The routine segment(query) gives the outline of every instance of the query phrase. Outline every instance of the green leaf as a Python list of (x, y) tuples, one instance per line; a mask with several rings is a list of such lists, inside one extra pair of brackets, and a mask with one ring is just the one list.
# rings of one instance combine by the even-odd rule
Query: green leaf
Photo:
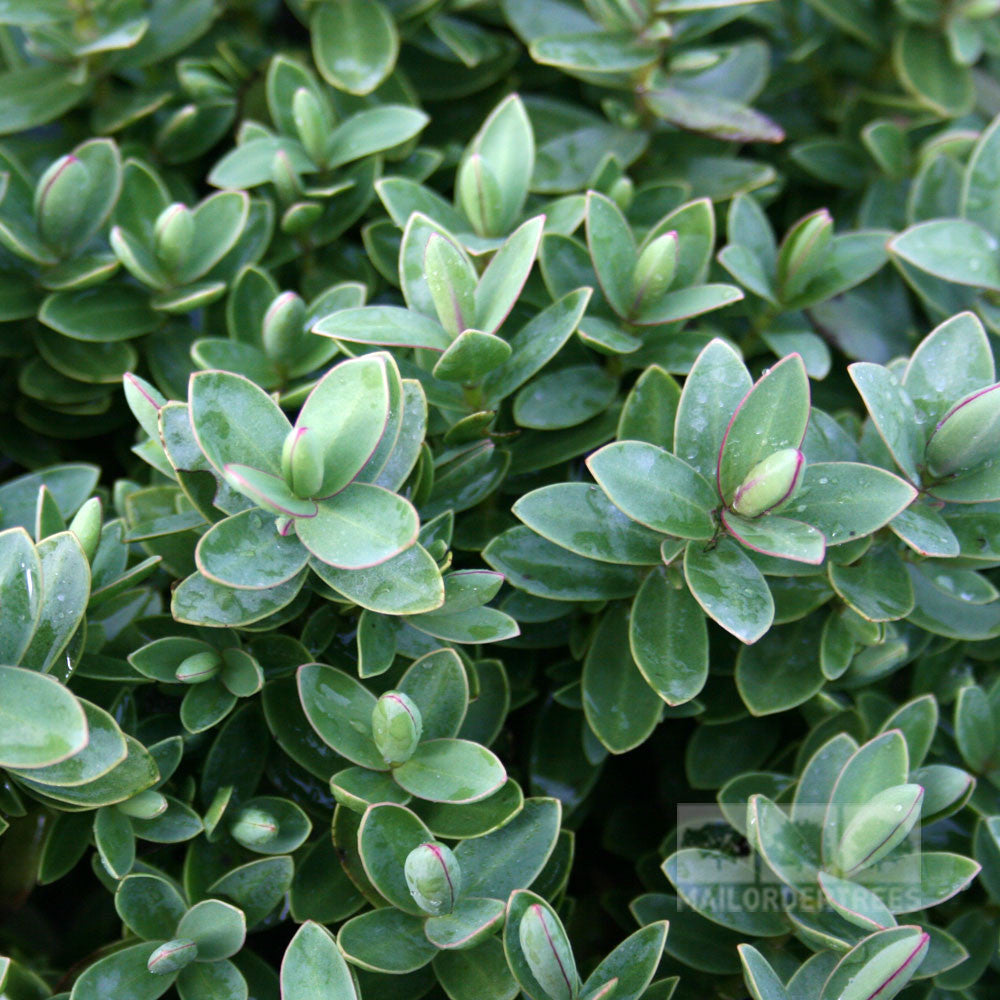
[(331, 85), (350, 94), (365, 95), (376, 89), (393, 70), (399, 49), (399, 39), (392, 17), (378, 0), (338, 0), (337, 4), (321, 4), (314, 11), (310, 21), (313, 57), (322, 76)]
[(451, 342), (445, 330), (437, 321), (417, 312), (396, 306), (364, 306), (366, 307), (344, 309), (320, 319), (312, 328), (313, 332), (342, 341), (364, 343), (390, 347), (420, 347), (438, 351), (446, 351)]
[(177, 989), (180, 1000), (247, 1000), (249, 993), (246, 981), (235, 965), (226, 959), (209, 963), (196, 962), (181, 969), (177, 979)]
[(919, 482), (918, 465), (921, 461), (923, 443), (919, 430), (918, 414), (911, 399), (894, 374), (882, 366), (864, 362), (859, 362), (849, 366), (849, 372), (883, 441), (900, 468), (911, 482)]
[(788, 1000), (788, 994), (781, 980), (762, 954), (751, 945), (742, 944), (737, 947), (743, 969), (743, 977), (753, 1000)]
[(705, 618), (700, 608), (687, 589), (674, 583), (663, 570), (654, 570), (645, 580), (634, 600), (629, 622), (629, 642), (634, 662), (647, 682), (668, 705), (675, 706), (689, 701), (698, 695), (708, 678), (708, 634)]
[(610, 996), (618, 1000), (638, 1000), (643, 996), (659, 965), (668, 931), (668, 921), (656, 921), (635, 931), (604, 958), (584, 983), (581, 989), (581, 995), (591, 995), (591, 991), (612, 980), (617, 979), (617, 984)]
[(181, 581), (172, 594), (171, 611), (177, 621), (210, 626), (243, 626), (252, 624), (288, 606), (296, 597), (302, 588), (305, 574), (301, 574), (276, 587), (259, 590), (240, 590), (218, 584), (199, 573), (194, 573)]
[(315, 501), (308, 499), (301, 499), (294, 494), (283, 477), (248, 465), (231, 463), (226, 465), (223, 471), (225, 480), (230, 487), (273, 515), (306, 519), (317, 517), (318, 506)]
[(928, 949), (929, 936), (918, 927), (901, 927), (883, 930), (867, 937), (842, 957), (824, 985), (821, 1000), (870, 1000), (874, 997), (889, 1000), (904, 988), (918, 968)]
[(246, 378), (223, 371), (204, 371), (192, 375), (189, 387), (189, 410), (191, 422), (199, 447), (220, 476), (224, 474), (226, 465), (230, 463), (249, 466), (277, 476), (281, 474), (281, 450), (292, 425), (270, 396)]
[(617, 393), (617, 380), (611, 377), (602, 369), (590, 364), (563, 368), (536, 378), (523, 388), (514, 399), (513, 415), (519, 426), (545, 430), (559, 429), (578, 425), (604, 411), (613, 401)]
[(239, 589), (266, 589), (286, 583), (302, 570), (309, 555), (295, 537), (279, 535), (274, 518), (254, 508), (220, 520), (200, 538), (194, 555), (200, 572), (213, 581)]
[(342, 756), (361, 766), (380, 771), (386, 770), (386, 765), (375, 746), (371, 733), (372, 717), (376, 702), (375, 696), (356, 680), (345, 673), (332, 667), (314, 663), (301, 666), (297, 672), (299, 695), (303, 709), (309, 722), (326, 744)]
[(455, 739), (434, 739), (421, 743), (414, 754), (404, 763), (394, 769), (393, 775), (398, 784), (408, 792), (419, 798), (435, 802), (473, 802), (491, 795), (506, 781), (506, 770), (493, 753), (480, 745), (467, 740)]
[(462, 840), (454, 849), (455, 856), (462, 868), (466, 896), (506, 899), (513, 890), (530, 886), (544, 868), (556, 846), (562, 814), (560, 801), (550, 798), (528, 798), (519, 812), (497, 829), (482, 836)]
[(418, 614), (439, 608), (444, 600), (444, 584), (436, 563), (421, 545), (415, 544), (398, 555), (377, 566), (363, 570), (340, 570), (314, 560), (310, 564), (314, 572), (327, 584), (355, 604), (375, 612), (392, 615)]
[(502, 924), (505, 914), (505, 904), (498, 899), (466, 899), (458, 900), (451, 914), (432, 917), (425, 923), (425, 935), (437, 947), (443, 949), (467, 949), (475, 946), (494, 933)]
[(316, 497), (331, 497), (352, 482), (380, 448), (380, 443), (387, 432), (391, 399), (390, 377), (395, 374), (393, 362), (387, 355), (377, 354), (342, 362), (334, 367), (316, 386), (305, 401), (296, 423), (296, 428), (308, 428), (322, 445), (324, 474)]
[(620, 209), (611, 199), (592, 190), (587, 196), (586, 232), (592, 262), (603, 292), (611, 306), (619, 316), (625, 318), (631, 316), (634, 307), (632, 284), (634, 271), (638, 256), (634, 238)]
[(996, 237), (972, 221), (956, 219), (943, 219), (919, 223), (906, 230), (890, 242), (889, 249), (904, 262), (943, 280), (957, 284), (1000, 291), (1000, 246)]
[(389, 104), (356, 112), (332, 130), (327, 140), (327, 154), (326, 167), (330, 169), (375, 153), (390, 149), (410, 140), (424, 128), (429, 120), (426, 114), (417, 109), (395, 104)]
[(118, 995), (126, 996), (133, 1000), (156, 1000), (171, 988), (174, 977), (167, 975), (151, 975), (147, 969), (148, 959), (162, 942), (154, 941), (134, 945), (112, 953), (92, 964), (78, 977), (73, 986), (70, 1000), (102, 1000), (107, 997), (107, 989), (114, 989)]
[(786, 448), (798, 448), (802, 443), (809, 417), (810, 404), (808, 378), (800, 355), (791, 355), (782, 360), (761, 377), (739, 405), (722, 440), (718, 466), (718, 487), (723, 498), (730, 503), (736, 490), (755, 466), (773, 453)]
[(0, 134), (7, 135), (48, 123), (57, 118), (82, 101), (91, 90), (91, 81), (80, 77), (73, 66), (40, 65), (7, 71), (0, 76)]
[(818, 565), (823, 562), (826, 544), (822, 533), (816, 528), (800, 521), (768, 513), (756, 518), (745, 518), (724, 508), (721, 517), (727, 531), (745, 547), (762, 554), (809, 564)]
[(917, 492), (912, 486), (893, 474), (879, 468), (852, 462), (826, 462), (807, 466), (798, 492), (782, 511), (819, 529), (825, 537), (828, 546), (838, 545), (872, 533), (890, 521), (916, 498)]
[(78, 340), (90, 342), (105, 342), (131, 339), (156, 329), (161, 323), (161, 317), (148, 306), (148, 296), (143, 290), (130, 286), (105, 283), (95, 287), (53, 293), (44, 300), (38, 314), (39, 320), (58, 332)]
[(53, 678), (33, 671), (9, 666), (0, 666), (0, 762), (3, 766), (25, 769), (41, 768), (59, 763), (82, 751), (87, 746), (88, 730), (84, 709), (72, 694)]
[(24, 528), (12, 528), (0, 534), (0, 604), (4, 609), (4, 627), (0, 632), (0, 663), (18, 664), (30, 643), (41, 610), (42, 596), (42, 570), (34, 545)]
[(660, 546), (664, 536), (632, 521), (610, 502), (599, 487), (582, 483), (558, 483), (535, 490), (520, 497), (511, 509), (529, 528), (555, 544), (584, 557), (609, 563), (639, 565), (657, 565), (660, 561)]
[(306, 921), (299, 928), (287, 947), (281, 964), (280, 983), (282, 1000), (312, 1000), (319, 995), (325, 995), (331, 1000), (359, 1000), (356, 984), (331, 934), (321, 925), (312, 921)]
[(153, 873), (136, 873), (125, 877), (120, 881), (115, 894), (115, 908), (127, 927), (140, 937), (148, 940), (169, 939), (174, 936), (178, 923), (188, 908), (175, 884), (163, 876)]
[(519, 986), (510, 973), (500, 942), (495, 937), (487, 939), (471, 948), (459, 950), (450, 949), (439, 953), (433, 960), (433, 968), (439, 982), (451, 1000), (513, 1000), (520, 992)]
[(415, 848), (434, 839), (431, 832), (412, 811), (400, 805), (384, 802), (369, 807), (362, 818), (358, 834), (358, 848), (365, 871), (372, 884), (390, 904), (405, 912), (419, 916), (426, 915), (411, 895), (404, 873), (404, 865), (408, 856)]
[[(423, 919), (390, 907), (385, 907), (364, 913), (349, 920), (340, 928), (337, 941), (341, 953), (352, 964), (371, 971), (392, 973), (397, 975), (417, 970), (428, 964), (438, 950), (427, 939), (423, 932)], [(386, 948), (386, 942), (392, 943)]]
[(537, 255), (545, 217), (539, 216), (524, 222), (499, 248), (484, 271), (475, 290), (475, 326), (484, 332), (492, 334), (497, 332), (515, 304), (530, 273)]
[(198, 960), (217, 962), (234, 954), (242, 947), (246, 932), (246, 922), (242, 911), (232, 905), (216, 899), (208, 899), (194, 905), (181, 919), (177, 927), (176, 936), (195, 941), (198, 947)]
[(427, 825), (436, 838), (464, 839), (481, 837), (501, 827), (523, 809), (524, 795), (516, 781), (508, 777), (507, 782), (498, 790), (486, 798), (470, 804), (431, 803), (424, 801), (417, 802), (414, 807), (420, 817)]
[(739, 301), (743, 298), (743, 291), (732, 285), (717, 283), (710, 283), (667, 292), (664, 296), (640, 311), (633, 319), (636, 324), (642, 326), (653, 326), (668, 323), (681, 322)]
[(870, 621), (893, 621), (904, 617), (913, 609), (915, 597), (913, 587), (904, 563), (896, 551), (885, 546), (872, 547), (856, 562), (850, 565), (831, 564), (829, 568), (830, 581), (837, 592), (852, 609)]
[(731, 540), (723, 538), (711, 549), (693, 542), (686, 547), (684, 559), (684, 574), (690, 591), (705, 613), (742, 642), (750, 644), (761, 638), (769, 629), (774, 617), (774, 602), (764, 577), (746, 554)]
[[(565, 932), (551, 907), (540, 897), (526, 889), (513, 892), (508, 901), (503, 936), (503, 945), (509, 968), (526, 996), (531, 1000), (564, 1000), (579, 994), (580, 981)], [(533, 917), (533, 912), (547, 924), (544, 928), (538, 927), (540, 946), (537, 952), (532, 948), (530, 959), (525, 952), (520, 933), (522, 921)], [(544, 986), (536, 976), (536, 970), (543, 976)]]
[(102, 864), (112, 878), (119, 879), (129, 873), (135, 861), (136, 853), (135, 837), (129, 819), (122, 813), (112, 808), (103, 808), (97, 810), (94, 822), (94, 841)]
[(762, 795), (753, 795), (748, 804), (748, 823), (756, 828), (755, 841), (767, 864), (784, 883), (796, 891), (808, 891), (815, 885), (818, 872), (818, 859), (796, 823), (785, 814), (780, 807)]
[(680, 458), (650, 444), (626, 441), (611, 443), (587, 458), (587, 466), (611, 501), (628, 516), (649, 528), (679, 537), (707, 540), (713, 536), (715, 528), (710, 511), (716, 504), (715, 494), (710, 484), (693, 468)]
[(629, 597), (638, 589), (641, 577), (635, 567), (615, 566), (574, 555), (550, 542), (526, 528), (516, 527), (496, 536), (483, 551), (483, 558), (491, 567), (503, 573), (511, 583), (529, 594), (558, 601), (601, 600)]
[(893, 64), (900, 82), (922, 104), (936, 114), (949, 117), (961, 115), (971, 108), (974, 100), (973, 79), (967, 67), (957, 65), (951, 54), (945, 35), (917, 24), (909, 23), (894, 35)]
[(511, 346), (499, 337), (476, 330), (467, 329), (463, 331), (443, 354), (433, 368), (433, 377), (447, 381), (468, 383), (477, 381), (484, 375), (500, 367), (511, 355)]
[(295, 530), (302, 543), (319, 561), (343, 570), (364, 570), (383, 564), (412, 546), (417, 538), (419, 523), (416, 511), (408, 501), (389, 491), (369, 484), (350, 483), (334, 496), (319, 503), (316, 516), (295, 520)]
[[(585, 717), (595, 735), (613, 753), (623, 753), (638, 746), (648, 738), (661, 718), (661, 703), (648, 697), (646, 680), (633, 659), (628, 641), (629, 631), (628, 613), (624, 605), (616, 604), (606, 612), (596, 630), (584, 663), (582, 678), (582, 698)], [(622, 711), (623, 704), (630, 706), (627, 712)]]

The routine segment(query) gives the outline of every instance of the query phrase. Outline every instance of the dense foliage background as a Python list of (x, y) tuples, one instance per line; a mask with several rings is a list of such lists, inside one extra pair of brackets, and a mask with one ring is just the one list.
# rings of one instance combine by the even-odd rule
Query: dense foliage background
[(766, 1000), (987, 1000), (1000, 985), (1000, 607), (995, 568), (1000, 562), (1000, 0), (87, 0), (0, 0), (0, 957), (0, 995), (8, 999), (513, 1000), (720, 998)]

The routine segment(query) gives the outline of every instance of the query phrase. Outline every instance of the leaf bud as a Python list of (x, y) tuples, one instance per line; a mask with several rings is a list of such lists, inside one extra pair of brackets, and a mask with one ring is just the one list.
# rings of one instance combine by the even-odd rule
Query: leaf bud
[(230, 828), (230, 833), (235, 840), (249, 849), (253, 849), (267, 845), (277, 837), (279, 830), (279, 825), (276, 819), (268, 812), (258, 807), (251, 806), (243, 809), (238, 813), (234, 822)]
[(82, 221), (87, 205), (87, 198), (94, 180), (85, 164), (73, 154), (68, 154), (55, 161), (43, 174), (35, 188), (34, 205), (39, 233), (46, 242), (55, 247), (62, 247), (71, 241), (74, 233)]
[(287, 153), (283, 150), (278, 150), (274, 155), (271, 165), (271, 180), (278, 192), (280, 199), (283, 203), (290, 203), (299, 200), (303, 192), (303, 188), (298, 174)]
[(489, 165), (480, 154), (472, 154), (462, 162), (457, 173), (456, 186), (458, 204), (469, 220), (477, 234), (481, 236), (500, 236), (504, 230), (503, 196), (499, 182)]
[(426, 912), (434, 916), (450, 913), (461, 893), (462, 879), (460, 866), (452, 851), (445, 845), (435, 842), (427, 842), (413, 849), (406, 858), (404, 865), (404, 874), (410, 892), (417, 904)]
[(674, 278), (678, 254), (678, 234), (672, 231), (663, 234), (651, 241), (641, 252), (633, 270), (632, 282), (633, 290), (633, 309), (639, 309), (643, 304), (655, 302), (668, 290)]
[(833, 233), (833, 221), (827, 209), (821, 209), (800, 220), (787, 234), (779, 250), (777, 262), (777, 279), (782, 299), (787, 301), (800, 294), (825, 263), (827, 252)]
[(730, 507), (737, 514), (747, 517), (756, 517), (776, 507), (790, 498), (798, 487), (804, 466), (804, 457), (798, 449), (786, 448), (773, 453), (753, 467), (745, 479), (736, 489)]
[(311, 498), (320, 490), (324, 476), (324, 464), (322, 451), (319, 445), (317, 434), (306, 427), (297, 427), (292, 429), (286, 437), (282, 453), (282, 472), (286, 482), (294, 494), (301, 498)]
[(939, 423), (929, 439), (925, 453), (929, 470), (936, 476), (943, 477), (971, 470), (989, 460), (999, 458), (998, 445), (1000, 438), (1000, 383), (970, 394), (953, 407)]
[(195, 226), (193, 213), (187, 206), (180, 203), (172, 203), (159, 214), (154, 227), (154, 247), (156, 256), (165, 269), (172, 273), (183, 264), (190, 251), (194, 236)]
[(150, 973), (161, 975), (166, 975), (175, 973), (187, 966), (197, 958), (198, 950), (197, 944), (193, 940), (180, 938), (162, 943), (150, 956), (147, 962), (147, 968)]
[(118, 811), (132, 818), (149, 820), (154, 818), (167, 810), (169, 803), (163, 794), (152, 789), (147, 789), (122, 802), (118, 803), (116, 807)]
[(281, 231), (289, 235), (297, 235), (306, 231), (316, 224), (323, 215), (323, 207), (321, 203), (311, 200), (293, 201), (282, 214), (280, 222)]
[(924, 791), (919, 784), (901, 784), (884, 790), (876, 795), (856, 812), (845, 828), (836, 851), (835, 864), (847, 879), (881, 860), (903, 841), (919, 818)]
[(275, 361), (285, 357), (296, 348), (303, 338), (306, 318), (306, 306), (300, 296), (294, 292), (288, 291), (277, 296), (266, 311), (262, 324), (262, 344), (267, 355)]
[(404, 763), (411, 757), (419, 744), (422, 730), (422, 721), (420, 711), (414, 702), (404, 693), (397, 691), (387, 691), (380, 696), (373, 710), (372, 719), (373, 738), (377, 748), (387, 764), (394, 766)]
[(424, 275), (441, 325), (451, 337), (455, 338), (473, 325), (475, 318), (475, 303), (474, 296), (476, 284), (475, 276), (455, 244), (435, 232), (428, 240), (424, 255)]
[(623, 212), (627, 212), (631, 206), (634, 199), (635, 190), (633, 181), (629, 177), (621, 176), (612, 183), (608, 191), (608, 195)]
[(323, 165), (327, 140), (331, 130), (329, 119), (316, 95), (306, 87), (300, 87), (295, 92), (292, 102), (293, 118), (298, 136), (309, 157), (319, 166)]
[(551, 1000), (573, 1000), (579, 987), (575, 964), (571, 948), (563, 927), (553, 913), (540, 904), (532, 904), (521, 918), (518, 930), (520, 944), (526, 961), (535, 978)]
[(99, 498), (93, 497), (83, 504), (70, 522), (69, 529), (77, 538), (89, 562), (92, 562), (100, 542), (102, 525), (102, 505)]
[(208, 650), (191, 655), (183, 660), (175, 671), (175, 677), (177, 681), (187, 684), (199, 684), (210, 680), (218, 674), (222, 662), (220, 657), (215, 651)]

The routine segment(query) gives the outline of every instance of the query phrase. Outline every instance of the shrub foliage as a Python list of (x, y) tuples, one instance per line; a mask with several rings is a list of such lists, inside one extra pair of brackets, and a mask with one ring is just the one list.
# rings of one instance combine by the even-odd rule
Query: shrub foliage
[(1000, 890), (1000, 438), (1000, 9), (996, 0), (767, 0), (0, 0), (0, 978), (8, 1000), (514, 1000), (735, 1000), (984, 1000), (997, 994)]

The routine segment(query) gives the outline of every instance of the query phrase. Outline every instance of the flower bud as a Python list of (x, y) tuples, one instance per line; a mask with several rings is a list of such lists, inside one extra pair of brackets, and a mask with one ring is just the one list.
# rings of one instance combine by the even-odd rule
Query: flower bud
[(747, 517), (755, 517), (765, 513), (789, 499), (798, 487), (804, 466), (804, 457), (798, 449), (786, 448), (773, 453), (753, 467), (750, 472), (734, 493), (730, 507), (735, 513)]
[(404, 865), (404, 873), (409, 890), (417, 904), (426, 912), (434, 916), (450, 913), (461, 893), (462, 878), (459, 864), (452, 851), (445, 845), (429, 841), (413, 849), (406, 858)]
[(187, 684), (197, 684), (206, 682), (216, 676), (220, 669), (222, 661), (219, 655), (213, 651), (208, 650), (192, 655), (183, 660), (174, 673), (177, 681)]
[(392, 766), (402, 764), (410, 758), (419, 744), (422, 728), (422, 721), (419, 709), (407, 695), (397, 691), (387, 691), (378, 700), (372, 714), (372, 726), (374, 742), (386, 763)]
[(35, 189), (34, 206), (39, 232), (43, 239), (52, 246), (59, 247), (70, 242), (81, 221), (87, 205), (87, 196), (94, 181), (86, 165), (73, 154), (68, 154), (55, 161), (43, 174)]
[(165, 269), (172, 273), (185, 261), (191, 248), (195, 227), (193, 214), (188, 207), (180, 203), (173, 203), (161, 212), (156, 221), (154, 228), (154, 246), (156, 256)]
[(847, 879), (881, 860), (903, 841), (919, 818), (924, 791), (919, 784), (903, 784), (885, 789), (860, 808), (845, 828), (836, 851), (835, 864)]
[(779, 250), (777, 265), (778, 286), (783, 299), (790, 300), (803, 291), (825, 262), (826, 252), (833, 235), (833, 220), (826, 209), (822, 209), (801, 219), (787, 234)]
[(169, 805), (164, 795), (152, 789), (148, 789), (116, 805), (118, 811), (128, 816), (139, 819), (152, 819), (166, 811)]
[(954, 406), (939, 423), (928, 441), (926, 455), (928, 467), (935, 476), (943, 477), (970, 470), (987, 460), (1000, 458), (1000, 383), (971, 394)]
[(187, 966), (197, 958), (198, 950), (197, 944), (189, 939), (178, 938), (166, 942), (158, 947), (150, 956), (147, 962), (147, 968), (150, 973), (164, 975), (175, 973)]
[(99, 498), (93, 497), (84, 503), (77, 512), (69, 525), (69, 529), (77, 538), (89, 562), (92, 562), (100, 541), (102, 524), (102, 505)]
[(300, 87), (295, 92), (292, 103), (293, 118), (298, 136), (309, 157), (318, 165), (322, 165), (325, 159), (326, 142), (331, 130), (329, 121), (317, 96), (306, 87)]
[(286, 482), (294, 494), (301, 498), (311, 498), (320, 490), (324, 476), (324, 464), (322, 451), (319, 445), (316, 433), (311, 431), (306, 426), (292, 429), (286, 437), (282, 453), (282, 472)]
[(535, 978), (551, 1000), (573, 1000), (579, 987), (574, 957), (564, 930), (555, 916), (546, 907), (534, 903), (522, 916), (518, 931), (521, 947), (526, 961)]
[(265, 846), (275, 839), (279, 831), (279, 826), (275, 818), (269, 812), (257, 807), (249, 807), (241, 810), (230, 828), (230, 833), (235, 840), (247, 848), (252, 849)]
[(456, 187), (458, 204), (469, 220), (479, 236), (499, 236), (504, 232), (503, 197), (499, 182), (491, 168), (481, 155), (473, 154), (465, 159), (459, 167), (456, 180)]
[(608, 191), (608, 195), (623, 212), (627, 212), (631, 206), (634, 199), (635, 190), (633, 181), (625, 175), (616, 179), (611, 185)]
[(289, 291), (279, 294), (271, 304), (265, 314), (262, 325), (262, 344), (267, 355), (274, 360), (280, 359), (296, 348), (304, 336), (304, 329), (306, 318), (306, 307), (301, 297), (294, 292)]
[(672, 231), (661, 235), (649, 243), (641, 252), (634, 268), (632, 280), (633, 292), (633, 309), (639, 309), (643, 304), (657, 301), (669, 288), (674, 278), (678, 254), (678, 234)]

